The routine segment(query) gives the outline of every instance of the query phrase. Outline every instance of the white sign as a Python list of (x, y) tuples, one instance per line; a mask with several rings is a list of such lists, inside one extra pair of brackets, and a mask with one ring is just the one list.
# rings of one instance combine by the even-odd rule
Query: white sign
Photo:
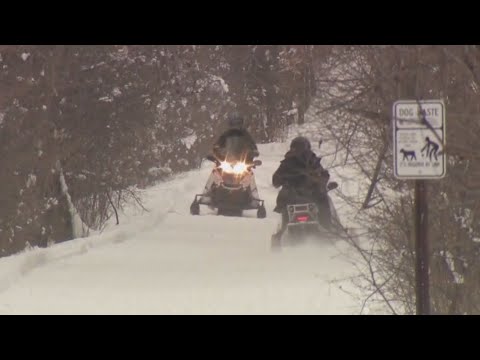
[[(446, 171), (446, 156), (443, 150), (445, 142), (445, 106), (442, 100), (427, 100), (423, 101), (408, 100), (395, 102), (393, 106), (393, 115), (394, 147), (393, 151), (394, 163), (394, 176), (401, 179), (435, 179), (444, 178)], [(422, 110), (425, 117), (427, 124), (423, 121)]]

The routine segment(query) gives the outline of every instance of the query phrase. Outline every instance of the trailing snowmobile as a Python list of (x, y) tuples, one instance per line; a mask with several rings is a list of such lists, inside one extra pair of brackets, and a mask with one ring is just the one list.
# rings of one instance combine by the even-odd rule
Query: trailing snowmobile
[(289, 200), (282, 213), (282, 221), (279, 230), (271, 237), (271, 245), (275, 250), (285, 244), (298, 244), (304, 241), (308, 238), (319, 238), (323, 236), (327, 236), (338, 231), (336, 226), (339, 222), (332, 202), (328, 194), (328, 192), (339, 187), (335, 181), (328, 183), (325, 195), (325, 201), (328, 202), (329, 212), (322, 211), (317, 204), (310, 199), (300, 196), (295, 196)]
[(211, 178), (213, 182), (206, 193), (202, 194), (197, 194), (190, 207), (190, 211), (192, 215), (200, 215), (200, 205), (205, 205), (217, 210), (217, 215), (236, 216), (242, 216), (244, 210), (251, 210), (256, 209), (258, 218), (266, 218), (266, 211), (263, 200), (254, 197), (257, 192), (254, 177), (253, 169), (262, 164), (261, 160), (255, 160), (251, 162), (236, 157), (226, 156), (224, 160), (220, 159), (214, 155), (210, 155), (206, 158), (215, 163)]

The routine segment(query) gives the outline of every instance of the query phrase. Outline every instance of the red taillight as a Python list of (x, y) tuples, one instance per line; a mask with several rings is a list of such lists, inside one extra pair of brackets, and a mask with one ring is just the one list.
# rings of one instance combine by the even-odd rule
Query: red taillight
[(296, 219), (297, 222), (305, 222), (309, 221), (309, 216), (305, 215), (301, 215), (303, 216), (297, 216)]

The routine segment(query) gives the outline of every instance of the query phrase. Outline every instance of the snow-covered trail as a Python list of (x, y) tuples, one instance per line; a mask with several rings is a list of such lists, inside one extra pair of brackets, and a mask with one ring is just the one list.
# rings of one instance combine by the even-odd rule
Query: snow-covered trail
[[(244, 218), (219, 217), (202, 205), (200, 216), (190, 216), (189, 207), (195, 193), (201, 192), (212, 166), (208, 161), (200, 170), (187, 173), (145, 191), (145, 205), (151, 212), (141, 214), (130, 211), (122, 218), (120, 226), (110, 226), (101, 234), (56, 245), (46, 249), (34, 249), (21, 254), (0, 260), (0, 314), (354, 314), (359, 312), (359, 304), (332, 282), (352, 274), (353, 268), (340, 253), (349, 247), (343, 241), (289, 248), (279, 253), (270, 252), (270, 237), (278, 225), (279, 216), (272, 212), (278, 190), (271, 185), (271, 177), (286, 150), (287, 144), (268, 144), (259, 146), (263, 165), (255, 170), (260, 196), (266, 201), (267, 219), (256, 219), (256, 211), (247, 211)], [(350, 283), (346, 282), (341, 286), (348, 288)]]

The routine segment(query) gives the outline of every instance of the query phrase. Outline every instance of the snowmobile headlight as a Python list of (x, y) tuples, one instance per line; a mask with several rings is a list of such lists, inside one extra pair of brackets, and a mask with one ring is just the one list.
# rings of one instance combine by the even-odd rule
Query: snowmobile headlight
[(289, 206), (288, 209), (289, 212), (293, 213), (294, 211), (294, 206)]
[(309, 210), (312, 211), (314, 210), (314, 204), (309, 204)]
[(238, 162), (240, 163), (236, 163), (233, 168), (233, 172), (236, 174), (241, 174), (247, 170), (247, 167), (245, 163), (243, 162)]
[(224, 171), (228, 173), (234, 172), (234, 170), (231, 165), (231, 164), (225, 161), (221, 162), (219, 167)]

